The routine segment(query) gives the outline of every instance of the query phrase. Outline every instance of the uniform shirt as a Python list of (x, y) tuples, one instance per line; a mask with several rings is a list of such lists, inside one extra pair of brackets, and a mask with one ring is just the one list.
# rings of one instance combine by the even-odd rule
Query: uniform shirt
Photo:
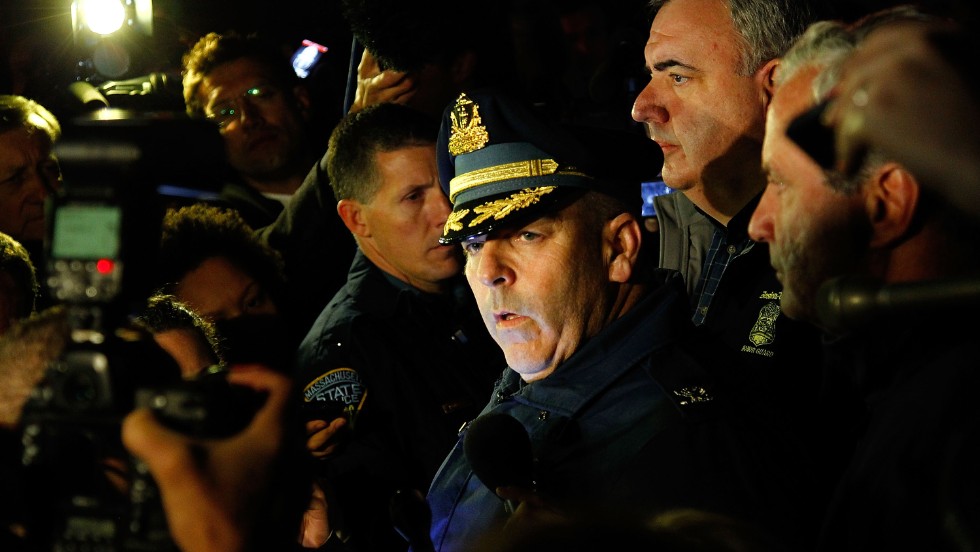
[[(699, 507), (764, 524), (769, 530), (791, 539), (801, 536), (812, 497), (812, 479), (796, 445), (774, 432), (768, 423), (751, 416), (731, 399), (729, 391), (715, 387), (706, 367), (716, 362), (714, 352), (730, 353), (705, 341), (691, 341), (694, 331), (679, 275), (663, 270), (663, 285), (587, 342), (548, 377), (526, 385), (514, 371), (504, 375), (482, 415), (501, 412), (516, 418), (525, 428), (532, 444), (537, 491), (553, 505), (605, 514), (639, 516), (674, 507)], [(433, 520), (431, 539), (437, 552), (467, 551), (508, 519), (509, 509), (474, 473), (464, 451), (465, 431), (436, 476), (428, 494)]]
[[(658, 211), (665, 213), (660, 222), (662, 267), (683, 270), (688, 290), (695, 289), (690, 301), (692, 317), (701, 332), (722, 343), (735, 353), (740, 370), (726, 370), (722, 367), (714, 374), (760, 401), (778, 403), (777, 408), (786, 415), (783, 423), (811, 450), (817, 464), (827, 467), (821, 475), (827, 489), (836, 481), (854, 443), (842, 437), (856, 406), (850, 396), (840, 396), (841, 390), (828, 384), (820, 331), (810, 324), (789, 319), (782, 313), (780, 305), (782, 287), (770, 263), (768, 243), (753, 243), (747, 232), (748, 223), (761, 195), (751, 201), (724, 226), (697, 209), (683, 194), (672, 193), (655, 199)], [(699, 270), (692, 264), (696, 261), (703, 263)], [(667, 263), (684, 263), (676, 267)]]
[(365, 549), (386, 550), (397, 544), (406, 549), (406, 542), (392, 532), (388, 512), (388, 499), (395, 489), (414, 488), (424, 492), (440, 463), (453, 445), (460, 426), (478, 413), (506, 364), (501, 349), (491, 340), (463, 278), (459, 278), (454, 293), (446, 296), (423, 293), (382, 272), (358, 250), (350, 269), (347, 283), (331, 300), (298, 348), (296, 370), (308, 417), (330, 420), (339, 415), (348, 416), (351, 440), (342, 451), (321, 461), (321, 474), (334, 483), (343, 515), (354, 528), (355, 538), (370, 540)]

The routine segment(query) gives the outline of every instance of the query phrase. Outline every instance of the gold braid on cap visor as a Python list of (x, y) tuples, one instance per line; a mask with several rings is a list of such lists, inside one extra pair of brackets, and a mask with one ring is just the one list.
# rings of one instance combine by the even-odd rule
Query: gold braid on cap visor
[(563, 169), (554, 159), (534, 159), (503, 164), (474, 170), (452, 178), (450, 182), (450, 201), (455, 203), (455, 199), (460, 193), (475, 187), (502, 181), (521, 178), (528, 178), (555, 174), (572, 175), (588, 177), (585, 173), (567, 167)]
[[(508, 163), (471, 171), (456, 177), (450, 181), (450, 196), (453, 203), (460, 193), (473, 188), (502, 181), (554, 175), (575, 176), (592, 179), (589, 175), (570, 167), (561, 168), (557, 162), (551, 159), (535, 159)], [(556, 189), (556, 185), (537, 186), (529, 185), (522, 189), (516, 190), (508, 197), (486, 202), (472, 209), (477, 215), (466, 225), (472, 228), (490, 218), (501, 219), (516, 211), (537, 203), (541, 196), (549, 193)], [(462, 219), (470, 213), (470, 209), (453, 210), (450, 214), (444, 227), (444, 234), (463, 229)]]
[[(473, 212), (478, 215), (467, 225), (472, 228), (491, 218), (499, 220), (509, 215), (513, 212), (537, 203), (541, 196), (549, 193), (556, 189), (556, 185), (539, 187), (521, 190), (511, 194), (509, 197), (488, 202), (473, 208)], [(444, 235), (452, 231), (459, 231), (464, 228), (460, 221), (470, 212), (470, 208), (451, 212), (444, 226)]]

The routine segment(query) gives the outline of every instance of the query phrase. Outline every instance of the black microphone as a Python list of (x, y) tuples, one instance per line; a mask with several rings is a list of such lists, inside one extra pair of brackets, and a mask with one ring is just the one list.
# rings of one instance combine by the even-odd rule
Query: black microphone
[(412, 552), (434, 552), (434, 547), (429, 534), (432, 518), (431, 510), (424, 496), (416, 489), (404, 490), (399, 489), (393, 494), (389, 502), (389, 513), (394, 529), (408, 542)]
[(817, 314), (825, 328), (838, 332), (857, 329), (882, 316), (901, 314), (911, 311), (925, 311), (932, 312), (980, 306), (980, 278), (968, 278), (887, 284), (866, 277), (842, 276), (827, 281), (818, 289), (817, 302)]
[(490, 413), (479, 417), (471, 422), (464, 438), (464, 453), (476, 476), (494, 493), (498, 487), (514, 486), (532, 490), (534, 486), (534, 458), (530, 438), (522, 423), (507, 414)]

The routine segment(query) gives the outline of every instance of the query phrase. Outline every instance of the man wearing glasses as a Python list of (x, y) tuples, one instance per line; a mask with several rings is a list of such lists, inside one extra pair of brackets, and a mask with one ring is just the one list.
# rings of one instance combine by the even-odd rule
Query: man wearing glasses
[(310, 100), (306, 88), (301, 85), (288, 60), (275, 45), (264, 42), (255, 36), (242, 36), (235, 33), (209, 33), (201, 38), (184, 56), (184, 96), (187, 113), (192, 117), (209, 119), (217, 125), (224, 140), (228, 162), (237, 175), (236, 181), (224, 186), (220, 196), (231, 206), (237, 209), (254, 229), (272, 223), (317, 160), (317, 155), (309, 140), (307, 125), (310, 118)]

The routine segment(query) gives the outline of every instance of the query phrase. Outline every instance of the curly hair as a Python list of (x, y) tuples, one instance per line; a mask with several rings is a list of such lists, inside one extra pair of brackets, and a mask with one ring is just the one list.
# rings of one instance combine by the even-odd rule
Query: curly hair
[(160, 293), (154, 293), (149, 298), (145, 307), (138, 315), (136, 319), (136, 324), (153, 334), (178, 329), (186, 329), (196, 331), (210, 348), (217, 363), (223, 363), (222, 352), (217, 331), (213, 324), (192, 310), (172, 295)]
[(194, 204), (176, 209), (169, 209), (164, 216), (158, 260), (159, 287), (163, 293), (172, 293), (177, 284), (186, 274), (199, 266), (205, 260), (216, 257), (225, 258), (235, 266), (256, 279), (265, 289), (276, 304), (281, 306), (285, 282), (281, 257), (278, 252), (260, 241), (239, 213), (233, 209), (204, 204)]
[(224, 34), (212, 32), (201, 37), (183, 56), (183, 90), (186, 112), (190, 117), (201, 118), (205, 116), (205, 106), (200, 100), (198, 92), (205, 77), (218, 66), (242, 58), (255, 60), (270, 69), (275, 84), (285, 91), (291, 90), (298, 82), (298, 78), (294, 72), (288, 58), (278, 46), (256, 34), (242, 35), (232, 30)]
[(0, 273), (8, 274), (14, 285), (14, 302), (15, 310), (14, 315), (18, 318), (25, 318), (34, 312), (36, 299), (39, 292), (39, 284), (37, 280), (35, 268), (27, 250), (17, 241), (8, 235), (0, 232)]

